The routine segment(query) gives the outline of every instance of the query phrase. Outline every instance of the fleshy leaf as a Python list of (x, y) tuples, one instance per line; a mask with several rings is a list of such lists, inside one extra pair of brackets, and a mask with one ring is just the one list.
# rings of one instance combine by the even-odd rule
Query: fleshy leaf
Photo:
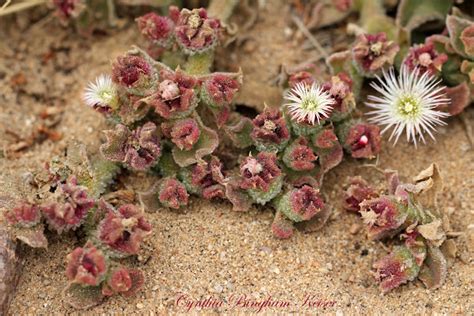
[(63, 293), (65, 297), (65, 301), (70, 305), (76, 309), (81, 310), (85, 310), (101, 304), (105, 298), (102, 293), (100, 286), (82, 286), (78, 284), (71, 284), (66, 287)]
[(374, 263), (374, 267), (376, 271), (375, 275), (378, 282), (380, 282), (380, 289), (384, 294), (403, 284), (414, 280), (417, 276), (421, 268), (416, 263), (416, 261), (409, 249), (403, 246), (396, 246), (389, 255)]
[(444, 282), (446, 278), (447, 272), (447, 263), (445, 258), (441, 251), (436, 247), (428, 244), (428, 252), (427, 257), (418, 277), (424, 283), (427, 288), (431, 289), (435, 289), (441, 286)]
[(409, 31), (413, 30), (426, 22), (438, 20), (443, 23), (452, 5), (452, 0), (431, 0), (427, 1), (421, 0), (401, 0), (401, 1), (398, 7), (396, 22), (399, 27), (402, 27)]
[[(472, 31), (474, 27), (474, 23), (466, 19), (453, 15), (449, 15), (446, 20), (446, 24), (451, 42), (451, 44), (455, 51), (462, 56), (467, 57), (473, 58), (474, 56), (471, 54), (474, 47), (472, 43)], [(464, 45), (468, 44), (469, 46)]]
[(321, 230), (324, 226), (328, 220), (332, 213), (332, 208), (327, 205), (329, 204), (326, 204), (321, 211), (308, 221), (301, 222), (296, 224), (297, 227), (302, 229), (304, 232), (309, 233)]
[(456, 115), (461, 113), (471, 102), (471, 92), (467, 83), (465, 81), (457, 86), (446, 88), (446, 93), (447, 97), (452, 100), (448, 106), (447, 111), (452, 115)]
[(281, 212), (276, 212), (274, 220), (272, 224), (272, 229), (273, 235), (277, 238), (282, 239), (286, 239), (290, 238), (293, 234), (294, 229), (292, 221), (291, 221), (284, 216)]
[(252, 201), (248, 194), (243, 190), (240, 187), (238, 179), (234, 177), (230, 177), (224, 184), (226, 190), (225, 194), (227, 199), (232, 203), (234, 211), (248, 211), (252, 205)]
[(201, 131), (199, 139), (194, 145), (191, 150), (181, 150), (175, 146), (173, 147), (172, 152), (175, 162), (181, 167), (185, 167), (193, 164), (199, 162), (203, 162), (203, 157), (212, 154), (218, 145), (219, 139), (217, 133), (212, 129), (205, 126), (204, 125), (199, 117), (196, 114), (196, 119), (200, 127)]
[(132, 281), (132, 284), (130, 288), (127, 292), (123, 293), (124, 296), (128, 297), (136, 295), (137, 292), (141, 290), (145, 281), (144, 275), (142, 271), (137, 269), (128, 269), (128, 271)]
[(234, 112), (235, 113), (231, 113), (228, 123), (224, 127), (224, 131), (229, 138), (232, 142), (232, 144), (238, 148), (246, 148), (252, 145), (253, 141), (250, 135), (253, 129), (252, 121), (248, 118), (243, 116), (238, 113)]

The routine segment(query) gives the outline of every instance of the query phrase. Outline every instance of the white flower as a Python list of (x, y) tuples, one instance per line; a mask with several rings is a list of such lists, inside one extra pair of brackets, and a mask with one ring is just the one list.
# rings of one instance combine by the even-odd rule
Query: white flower
[(90, 82), (84, 92), (83, 98), (87, 105), (94, 107), (98, 106), (101, 107), (114, 107), (117, 102), (117, 92), (115, 87), (110, 76), (103, 74), (96, 78), (95, 82)]
[(416, 147), (416, 136), (418, 135), (425, 144), (425, 139), (422, 133), (426, 132), (434, 140), (433, 132), (435, 131), (435, 126), (447, 124), (440, 119), (447, 118), (450, 114), (436, 110), (437, 107), (448, 105), (451, 101), (443, 92), (446, 87), (438, 85), (440, 80), (426, 72), (422, 75), (419, 74), (419, 70), (410, 71), (406, 66), (402, 66), (398, 78), (395, 75), (393, 68), (388, 72), (383, 71), (383, 79), (377, 76), (378, 82), (372, 82), (371, 86), (382, 95), (378, 96), (369, 95), (368, 99), (372, 102), (365, 102), (368, 107), (375, 109), (368, 113), (371, 117), (369, 121), (381, 125), (385, 125), (382, 133), (393, 127), (390, 140), (395, 136), (395, 144), (405, 129), (407, 141), (413, 141)]
[(300, 82), (292, 89), (286, 93), (285, 98), (290, 103), (283, 104), (288, 107), (289, 115), (298, 122), (308, 122), (314, 126), (316, 120), (319, 125), (321, 119), (328, 118), (328, 117), (332, 109), (332, 105), (336, 102), (328, 92), (323, 91), (322, 87), (314, 83), (310, 86), (304, 83)]

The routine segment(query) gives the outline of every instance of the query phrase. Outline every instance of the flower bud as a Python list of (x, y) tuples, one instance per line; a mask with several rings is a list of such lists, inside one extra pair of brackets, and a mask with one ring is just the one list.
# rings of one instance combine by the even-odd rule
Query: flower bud
[(378, 193), (362, 178), (360, 176), (350, 177), (348, 188), (344, 192), (343, 202), (344, 201), (343, 207), (347, 210), (354, 212), (360, 212), (360, 205), (363, 201), (378, 197)]
[(179, 120), (175, 122), (171, 130), (170, 134), (172, 142), (181, 150), (191, 150), (198, 141), (200, 136), (200, 129), (198, 124), (195, 119), (190, 118)]
[(155, 109), (156, 113), (166, 119), (182, 118), (190, 114), (197, 105), (198, 101), (194, 89), (196, 85), (196, 80), (180, 71), (173, 72), (165, 70), (162, 70), (160, 74), (161, 81), (156, 92), (146, 99), (146, 102)]
[(262, 152), (255, 157), (249, 156), (244, 159), (240, 165), (240, 171), (241, 179), (240, 188), (247, 190), (248, 194), (258, 203), (263, 205), (275, 197), (280, 192), (282, 185), (282, 174), (280, 169), (277, 164), (277, 158), (274, 153)]
[(187, 205), (188, 201), (189, 195), (185, 187), (182, 183), (177, 180), (173, 178), (164, 178), (161, 183), (158, 190), (158, 198), (161, 204), (168, 208), (178, 209), (182, 206)]
[(408, 217), (407, 205), (398, 201), (398, 199), (392, 196), (383, 196), (367, 200), (360, 203), (360, 213), (364, 222), (368, 227), (368, 237), (373, 240), (381, 239), (394, 234), (403, 228), (402, 225), (404, 224)]
[(126, 88), (133, 88), (138, 89), (148, 85), (152, 75), (152, 68), (144, 58), (138, 56), (128, 55), (118, 57), (116, 61), (112, 64), (112, 79), (115, 83), (123, 86)]
[(316, 165), (316, 161), (318, 157), (314, 152), (312, 148), (309, 146), (308, 141), (305, 137), (299, 137), (289, 146), (285, 150), (282, 159), (286, 166), (296, 171), (308, 171), (314, 169)]
[(422, 75), (427, 72), (431, 75), (436, 75), (440, 74), (442, 66), (448, 59), (447, 54), (439, 54), (435, 49), (433, 43), (428, 43), (426, 44), (421, 44), (415, 45), (411, 47), (408, 53), (403, 62), (412, 72), (418, 69), (419, 73), (417, 74)]
[(375, 34), (361, 34), (357, 39), (352, 50), (353, 59), (358, 70), (361, 74), (367, 77), (372, 77), (377, 74), (383, 69), (386, 69), (393, 65), (395, 57), (399, 50), (399, 46), (395, 42), (388, 40), (386, 34), (382, 32)]
[(83, 285), (96, 286), (104, 279), (107, 271), (106, 259), (102, 251), (93, 246), (91, 243), (87, 243), (83, 248), (79, 247), (67, 256), (67, 260), (66, 275), (71, 282)]
[(107, 209), (107, 214), (103, 220), (99, 223), (98, 234), (99, 240), (112, 249), (120, 256), (137, 254), (139, 250), (142, 241), (151, 231), (151, 226), (146, 220), (142, 212), (135, 206), (131, 204), (127, 204), (119, 207), (116, 211), (112, 209)]
[(353, 125), (347, 130), (345, 135), (342, 135), (342, 139), (344, 139), (344, 148), (350, 153), (353, 158), (374, 158), (380, 152), (381, 148), (381, 138), (380, 131), (379, 127), (375, 125), (362, 123), (358, 123)]
[(253, 129), (251, 133), (251, 136), (258, 150), (263, 151), (281, 151), (286, 145), (290, 138), (290, 133), (285, 119), (280, 111), (275, 109), (266, 109), (264, 112), (256, 116), (253, 120)]
[(59, 233), (72, 229), (73, 230), (80, 226), (85, 219), (89, 210), (95, 205), (95, 201), (88, 196), (87, 189), (86, 187), (77, 185), (77, 179), (73, 176), (68, 178), (66, 183), (60, 184), (55, 193), (56, 200), (51, 202), (47, 202), (41, 205), (40, 208), (44, 215), (50, 227), (54, 229)]
[(241, 84), (238, 80), (227, 74), (215, 73), (217, 74), (213, 74), (202, 83), (201, 92), (201, 96), (204, 101), (208, 104), (213, 107), (219, 108), (231, 104), (236, 94), (239, 89)]
[(186, 9), (182, 9), (177, 20), (175, 29), (176, 39), (178, 43), (185, 53), (190, 54), (201, 53), (214, 48), (218, 41), (218, 37), (221, 26), (219, 20), (215, 19), (209, 18), (205, 9), (204, 8), (190, 10)]
[(380, 284), (380, 289), (384, 294), (401, 285), (409, 281), (413, 281), (417, 276), (419, 274), (420, 268), (416, 263), (415, 259), (411, 252), (405, 246), (396, 246), (391, 254), (374, 263), (373, 267), (376, 269), (375, 275), (376, 279)]
[(160, 16), (153, 12), (151, 12), (136, 19), (137, 24), (140, 31), (142, 35), (154, 44), (163, 47), (169, 47), (171, 43), (172, 38), (174, 29), (174, 24), (172, 20), (168, 17)]
[(322, 210), (324, 206), (324, 203), (319, 192), (319, 190), (308, 185), (304, 185), (301, 187), (292, 189), (277, 199), (276, 203), (276, 209), (283, 214), (289, 219), (294, 222), (300, 222), (309, 220)]
[(153, 122), (147, 122), (142, 126), (132, 131), (131, 131), (125, 126), (121, 124), (116, 125), (115, 130), (111, 130), (105, 131), (107, 142), (100, 147), (100, 150), (104, 157), (109, 160), (123, 163), (130, 168), (137, 170), (145, 170), (156, 163), (161, 154), (161, 149), (156, 126)]

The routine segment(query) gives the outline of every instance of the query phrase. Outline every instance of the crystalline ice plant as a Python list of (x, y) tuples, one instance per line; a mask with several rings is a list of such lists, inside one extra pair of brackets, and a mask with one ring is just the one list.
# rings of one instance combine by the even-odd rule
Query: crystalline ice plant
[(314, 83), (310, 86), (303, 83), (299, 83), (285, 95), (285, 99), (288, 101), (285, 105), (288, 109), (289, 114), (299, 123), (307, 123), (311, 125), (318, 124), (324, 119), (329, 117), (333, 105), (335, 101), (328, 92), (323, 91), (322, 87)]
[(418, 137), (425, 143), (425, 138), (422, 133), (426, 133), (434, 140), (435, 138), (433, 134), (437, 126), (447, 124), (442, 120), (450, 115), (437, 109), (437, 107), (449, 104), (450, 101), (443, 92), (445, 88), (439, 85), (439, 80), (432, 76), (427, 72), (420, 76), (418, 70), (410, 72), (406, 66), (402, 66), (400, 73), (397, 78), (393, 69), (388, 72), (384, 72), (382, 78), (377, 77), (378, 82), (374, 82), (370, 85), (381, 95), (379, 96), (369, 95), (366, 105), (374, 110), (368, 113), (371, 122), (385, 126), (382, 133), (393, 127), (390, 138), (396, 143), (403, 132), (405, 132), (407, 140), (416, 143)]

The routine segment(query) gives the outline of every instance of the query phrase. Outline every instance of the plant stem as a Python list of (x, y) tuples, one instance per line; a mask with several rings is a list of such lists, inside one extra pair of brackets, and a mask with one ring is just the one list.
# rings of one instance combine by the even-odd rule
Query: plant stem
[(212, 49), (211, 51), (199, 54), (196, 54), (189, 56), (187, 61), (185, 65), (185, 70), (188, 74), (193, 75), (204, 75), (209, 73), (212, 67), (214, 59), (214, 52)]
[[(191, 75), (203, 75), (208, 74), (211, 70), (214, 60), (214, 49), (204, 53), (199, 53), (189, 56), (184, 68), (187, 73)], [(210, 17), (219, 19), (221, 23), (226, 24), (238, 2), (238, 0), (211, 0), (211, 1), (207, 9), (208, 14)]]

